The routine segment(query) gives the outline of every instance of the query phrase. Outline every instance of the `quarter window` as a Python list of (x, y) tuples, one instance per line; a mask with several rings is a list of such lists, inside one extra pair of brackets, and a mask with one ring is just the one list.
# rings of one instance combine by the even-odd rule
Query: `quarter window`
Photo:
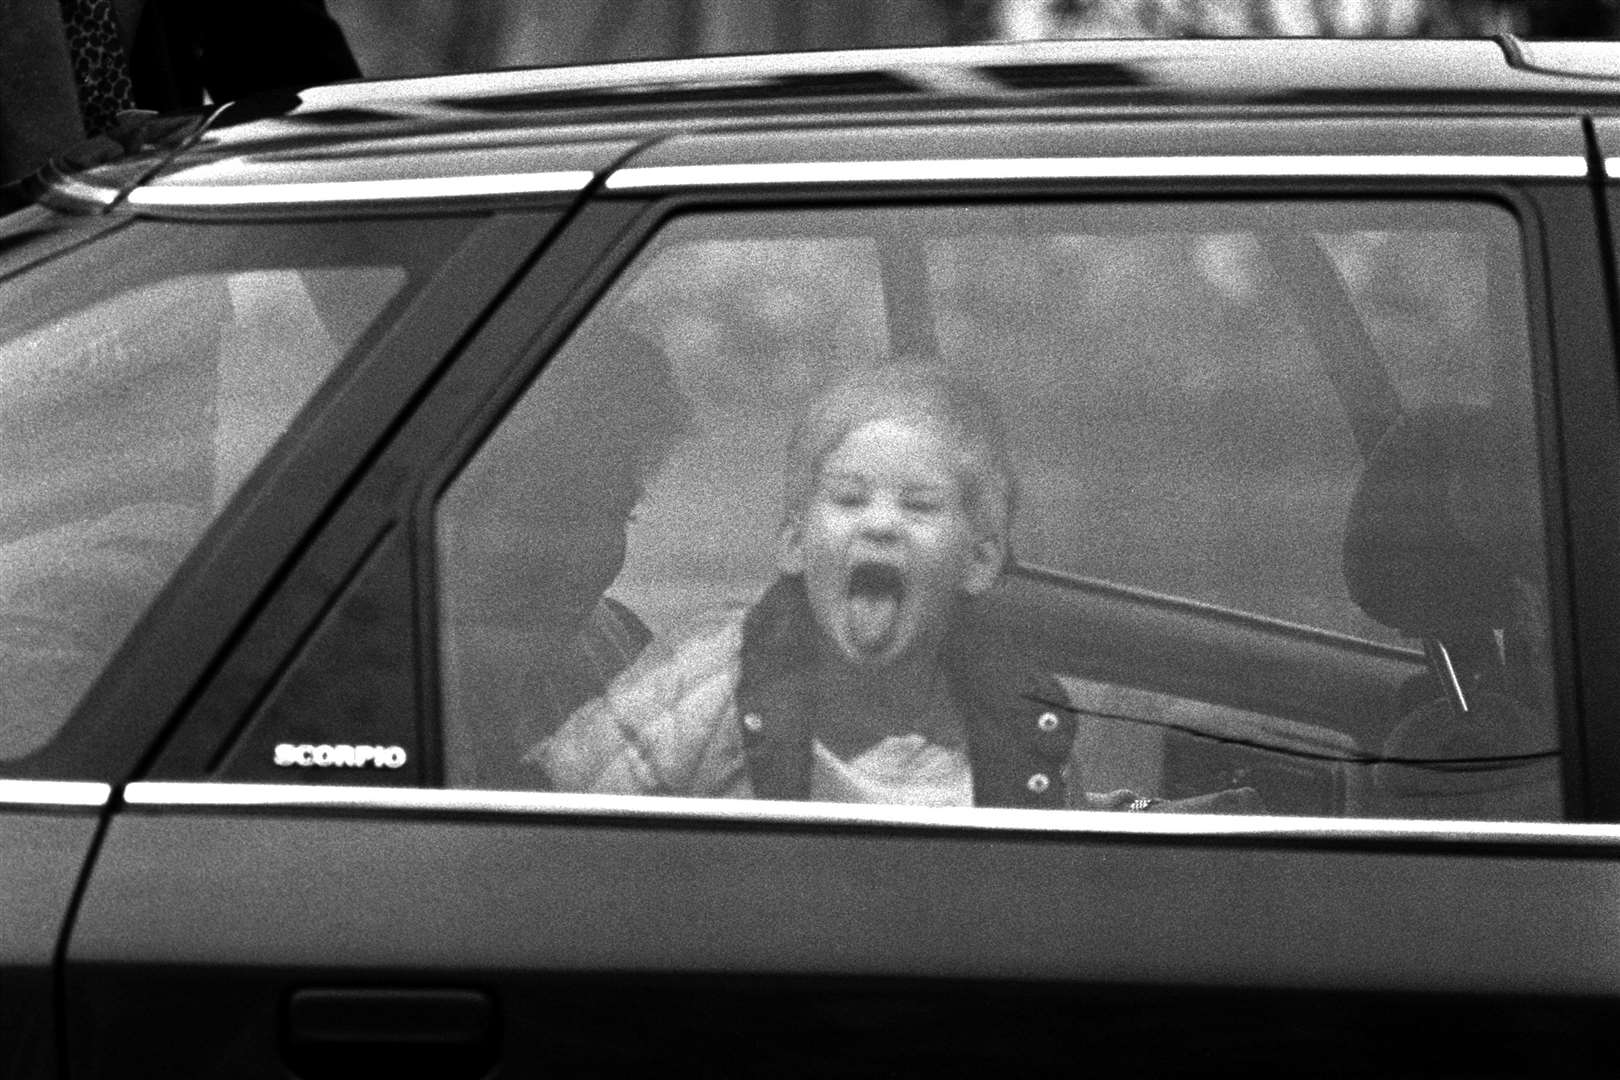
[(384, 224), (202, 225), (138, 222), (0, 284), (0, 503), (0, 761), (22, 759), (47, 744), (113, 652), (192, 547), (310, 399), (465, 230), (459, 223), (419, 223), (406, 239), (397, 226)]

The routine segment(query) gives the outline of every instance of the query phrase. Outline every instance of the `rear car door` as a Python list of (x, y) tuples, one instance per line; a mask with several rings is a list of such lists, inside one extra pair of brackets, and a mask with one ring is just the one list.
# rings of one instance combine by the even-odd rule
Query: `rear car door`
[[(1608, 782), (1615, 703), (1598, 663), (1613, 627), (1616, 395), (1598, 221), (1576, 120), (1338, 123), (1331, 159), (1298, 154), (1326, 137), (1320, 124), (1233, 123), (1211, 159), (1208, 124), (910, 128), (675, 140), (609, 178), (406, 418), (183, 708), (181, 719), (111, 817), (66, 948), (67, 1045), (74, 1074), (342, 1075), (364, 1065), (435, 1075), (581, 1073), (652, 1065), (701, 1073), (934, 1071), (965, 1062), (1160, 1068), (1291, 1063), (1356, 1071), (1476, 1072), (1508, 1059), (1540, 1071), (1580, 1072), (1613, 1059), (1615, 845)], [(546, 550), (609, 497), (605, 487), (544, 485), (614, 447), (610, 433), (681, 430), (656, 452), (623, 564), (595, 618), (627, 654), (656, 646), (698, 601), (750, 601), (769, 567), (779, 494), (766, 464), (783, 417), (837, 371), (906, 352), (973, 369), (1028, 412), (1032, 526), (1020, 559), (993, 614), (1064, 686), (1050, 725), (1090, 739), (1099, 808), (1113, 784), (1173, 803), (1251, 786), (1290, 817), (832, 804), (568, 788), (533, 764), (579, 692), (531, 661), (565, 652), (532, 624), (566, 609), (581, 571)], [(1542, 623), (1512, 623), (1539, 652), (1528, 683), (1507, 686), (1509, 632), (1477, 662), (1447, 626), (1411, 625), (1340, 578), (1340, 535), (1245, 534), (1219, 505), (1244, 494), (1221, 450), (1280, 417), (1359, 478), (1364, 390), (1334, 391), (1333, 364), (1302, 371), (1306, 348), (1356, 348), (1352, 311), (1383, 350), (1413, 340), (1410, 379), (1438, 409), (1509, 404), (1525, 435), (1518, 454)], [(1093, 313), (1134, 305), (1144, 361), (1186, 362), (1143, 398), (1113, 360), (1086, 374), (1109, 412), (1214, 417), (1208, 460), (1184, 452), (1181, 500), (1209, 496), (1175, 539), (1188, 564), (1174, 596), (1133, 556), (1164, 527), (1152, 470), (1088, 471), (1062, 433), (1088, 405), (1067, 373), (1090, 362), (1023, 328), (1063, 328), (1062, 303)], [(1248, 331), (1298, 290), (1262, 278), (1266, 236), (1316, 236), (1357, 307), (1328, 330), (1309, 314), (1271, 340)], [(1553, 741), (1394, 753), (1389, 739), (1412, 716), (1457, 720), (1489, 702)], [(1422, 298), (1379, 321), (1363, 310), (1386, 273), (1410, 290), (1448, 256), (1462, 266), (1442, 317)], [(985, 298), (982, 276), (1013, 252), (1043, 253), (1074, 276), (1041, 290)], [(1210, 328), (1165, 324), (1162, 312), (1245, 311), (1220, 356), (1301, 357), (1275, 367), (1196, 364)], [(660, 361), (691, 408), (680, 422), (623, 404)], [(1280, 490), (1276, 521), (1343, 523)], [(1285, 556), (1290, 543), (1334, 556), (1316, 580)], [(1037, 798), (1055, 790), (1056, 770), (1017, 778)], [(547, 444), (547, 434), (585, 419), (579, 443)], [(1510, 330), (1468, 325), (1506, 304)], [(1328, 405), (1285, 409), (1308, 382)], [(1024, 324), (982, 306), (1026, 306)], [(1500, 363), (1467, 348), (1504, 341)]]

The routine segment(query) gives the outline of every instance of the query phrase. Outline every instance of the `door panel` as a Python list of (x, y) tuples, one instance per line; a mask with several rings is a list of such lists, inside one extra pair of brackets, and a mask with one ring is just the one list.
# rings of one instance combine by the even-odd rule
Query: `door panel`
[(0, 807), (0, 958), (0, 1075), (19, 1079), (58, 1076), (53, 967), (58, 944), (81, 872), (93, 842), (99, 821), (93, 812)]
[[(461, 991), (494, 999), (505, 1076), (553, 1067), (558, 1002), (634, 983), (635, 1016), (621, 1011), (615, 1065), (658, 1061), (667, 1010), (722, 1004), (752, 982), (783, 996), (813, 984), (838, 988), (816, 1008), (783, 1012), (773, 1039), (819, 1039), (838, 1029), (829, 1002), (876, 996), (867, 1024), (897, 1008), (926, 1030), (952, 1011), (951, 987), (998, 984), (1004, 994), (1028, 984), (1031, 1006), (1065, 997), (1099, 1003), (1128, 990), (1139, 1004), (1181, 1001), (1192, 1016), (1198, 986), (1252, 992), (1271, 1009), (1294, 991), (1332, 992), (1382, 1008), (1403, 994), (1503, 1010), (1526, 996), (1584, 1003), (1619, 991), (1616, 845), (1543, 842), (1540, 855), (1517, 843), (1348, 840), (1305, 847), (1297, 837), (1198, 837), (1190, 825), (1154, 834), (927, 829), (853, 820), (842, 828), (766, 821), (603, 820), (475, 805), (471, 796), (460, 809), (404, 815), (141, 806), (113, 822), (69, 952), (68, 1001), (79, 1025), (69, 1033), (75, 1076), (127, 1076), (145, 1060), (152, 1075), (277, 1076), (286, 1002), (306, 988), (396, 988), (441, 1002)], [(709, 1016), (712, 1061), (733, 1063), (723, 1016)], [(160, 1019), (186, 1013), (186, 1039), (177, 1041)], [(172, 866), (166, 889), (151, 889), (151, 866)], [(1084, 1033), (1063, 1037), (1050, 1050), (1079, 1049)]]

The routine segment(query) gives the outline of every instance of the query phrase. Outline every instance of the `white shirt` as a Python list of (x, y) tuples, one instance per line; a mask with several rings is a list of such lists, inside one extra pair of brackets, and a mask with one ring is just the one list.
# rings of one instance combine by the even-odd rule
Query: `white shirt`
[(973, 802), (971, 767), (965, 749), (954, 749), (930, 743), (920, 734), (887, 737), (846, 763), (818, 741), (814, 741), (810, 798), (820, 801), (917, 806), (971, 806)]

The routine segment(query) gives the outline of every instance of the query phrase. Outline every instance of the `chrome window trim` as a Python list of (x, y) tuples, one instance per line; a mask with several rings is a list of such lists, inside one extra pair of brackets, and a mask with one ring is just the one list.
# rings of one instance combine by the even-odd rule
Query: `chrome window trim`
[(72, 176), (61, 176), (50, 180), (48, 187), (49, 194), (74, 204), (104, 209), (112, 207), (119, 199), (119, 188), (96, 185)]
[(110, 783), (78, 781), (0, 779), (0, 805), (50, 808), (65, 807), (103, 807), (111, 801), (112, 789)]
[(370, 180), (278, 183), (270, 184), (144, 186), (134, 189), (125, 200), (133, 208), (273, 206), (311, 204), (359, 204), (377, 202), (421, 201), (486, 196), (577, 192), (588, 186), (595, 177), (590, 170), (564, 170), (548, 172)]
[(137, 781), (124, 788), (124, 802), (131, 807), (152, 809), (299, 808), (504, 813), (669, 821), (775, 823), (839, 826), (928, 826), (987, 833), (1009, 832), (1084, 835), (1257, 838), (1307, 840), (1441, 841), (1455, 843), (1532, 843), (1568, 846), (1612, 846), (1620, 843), (1620, 824), (1335, 818), (1251, 815), (1159, 814), (952, 807), (942, 808), (758, 800), (364, 786), (259, 784), (206, 781)]
[(610, 173), (603, 186), (612, 191), (634, 191), (665, 188), (755, 186), (865, 182), (904, 182), (1001, 180), (1193, 178), (1513, 177), (1520, 178), (1583, 178), (1589, 174), (1586, 158), (1574, 155), (1210, 155), (873, 160), (836, 162), (741, 163), (708, 165), (633, 166)]

